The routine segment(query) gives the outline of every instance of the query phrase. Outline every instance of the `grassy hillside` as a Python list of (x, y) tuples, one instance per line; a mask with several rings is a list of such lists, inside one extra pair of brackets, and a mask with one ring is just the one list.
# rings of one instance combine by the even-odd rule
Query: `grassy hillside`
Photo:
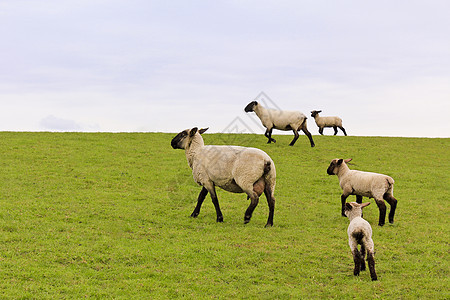
[[(163, 298), (252, 298), (256, 299), (293, 298), (428, 298), (449, 299), (449, 175), (450, 139), (320, 136), (314, 136), (317, 147), (312, 148), (303, 134), (294, 147), (288, 147), (292, 136), (276, 136), (277, 144), (267, 145), (263, 135), (204, 134), (205, 144), (234, 144), (261, 148), (273, 158), (277, 167), (276, 208), (273, 228), (264, 228), (268, 213), (267, 204), (263, 196), (250, 223), (243, 225), (244, 212), (249, 203), (244, 194), (233, 194), (218, 190), (218, 196), (224, 216), (224, 223), (215, 223), (215, 210), (208, 195), (198, 219), (190, 218), (200, 189), (194, 182), (183, 151), (170, 148), (170, 141), (174, 134), (152, 133), (4, 133), (0, 134), (0, 298), (80, 298), (84, 297), (128, 299)], [(399, 202), (395, 224), (377, 227), (378, 210), (374, 202), (365, 210), (364, 217), (372, 224), (378, 282), (371, 282), (367, 270), (358, 277), (352, 275), (353, 263), (345, 232), (349, 221), (340, 216), (340, 190), (337, 177), (326, 175), (329, 160), (336, 158), (354, 158), (352, 168), (389, 174), (396, 180), (394, 193)]]

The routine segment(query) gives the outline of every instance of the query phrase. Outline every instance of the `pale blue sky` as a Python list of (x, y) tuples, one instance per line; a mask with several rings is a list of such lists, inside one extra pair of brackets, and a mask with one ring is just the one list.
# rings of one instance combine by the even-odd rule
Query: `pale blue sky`
[[(263, 91), (282, 109), (303, 111), (309, 118), (310, 110), (323, 110), (322, 115), (340, 115), (349, 135), (416, 136), (450, 137), (450, 0), (338, 1), (327, 0), (294, 1), (168, 1), (44, 0), (40, 1), (0, 0), (0, 131), (153, 131), (176, 132), (192, 126), (209, 127), (211, 132), (222, 132), (238, 116), (253, 132), (263, 132), (242, 109)], [(317, 134), (317, 127), (310, 117), (308, 125), (312, 134)]]

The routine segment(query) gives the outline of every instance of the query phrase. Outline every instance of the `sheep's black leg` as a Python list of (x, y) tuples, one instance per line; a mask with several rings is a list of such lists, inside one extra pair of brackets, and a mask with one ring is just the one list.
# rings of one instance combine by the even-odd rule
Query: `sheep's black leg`
[(346, 137), (347, 135), (347, 134), (344, 128), (342, 126), (340, 127), (339, 127), (343, 132)]
[(251, 202), (245, 213), (244, 222), (244, 224), (247, 224), (250, 220), (252, 216), (253, 212), (257, 205), (259, 201), (259, 197), (258, 197), (255, 192), (253, 195), (249, 195), (251, 200)]
[(217, 219), (215, 220), (218, 222), (223, 222), (223, 216), (221, 211), (220, 208), (217, 196), (215, 190), (214, 186), (210, 192), (211, 198), (216, 210)]
[(390, 210), (388, 218), (389, 218), (389, 221), (391, 224), (394, 223), (394, 217), (397, 204), (397, 201), (392, 195), (388, 194), (384, 194), (383, 198), (390, 204)]
[(358, 276), (360, 272), (361, 262), (361, 255), (357, 248), (356, 248), (352, 250), (352, 252), (354, 263), (354, 275), (357, 276)]
[(276, 143), (276, 140), (271, 137), (273, 129), (273, 128), (269, 129), (266, 129), (265, 135), (268, 139), (268, 142), (266, 143), (270, 143), (272, 142)]
[(361, 251), (360, 249), (361, 257), (361, 271), (364, 271), (366, 268), (365, 261), (366, 251), (364, 245), (365, 244), (361, 244)]
[(196, 217), (199, 215), (202, 204), (205, 198), (208, 193), (208, 190), (204, 187), (203, 187), (198, 197), (197, 204), (197, 205), (192, 214), (191, 213), (191, 217)]
[(289, 146), (293, 146), (298, 138), (299, 138), (299, 135), (296, 129), (293, 129), (294, 137), (290, 144), (289, 145)]
[(269, 214), (267, 223), (265, 226), (265, 227), (269, 227), (273, 226), (273, 220), (275, 203), (275, 199), (273, 196), (271, 188), (266, 184), (266, 186), (264, 192), (265, 195), (268, 203), (269, 209)]
[(370, 273), (372, 281), (376, 281), (377, 280), (377, 276), (375, 270), (375, 264), (374, 257), (372, 252), (368, 252), (367, 259)]
[(360, 204), (362, 203), (362, 201), (363, 197), (360, 195), (356, 195), (356, 202)]
[(338, 135), (337, 134), (338, 130), (337, 132), (337, 127), (335, 126), (333, 126), (334, 131), (334, 135)]
[(311, 133), (308, 130), (306, 124), (306, 119), (305, 122), (302, 124), (301, 129), (305, 134), (308, 138), (310, 142), (312, 148), (313, 147), (315, 146)]
[(345, 212), (344, 214), (345, 208), (345, 206), (346, 200), (348, 196), (349, 195), (342, 194), (341, 197), (341, 205), (342, 203), (341, 210), (341, 215), (345, 217), (346, 217)]
[(383, 226), (385, 223), (386, 210), (386, 206), (383, 200), (375, 199), (378, 207), (379, 209), (379, 226)]
[(323, 129), (325, 128), (322, 127), (320, 129), (319, 127), (319, 132), (322, 136), (323, 134)]

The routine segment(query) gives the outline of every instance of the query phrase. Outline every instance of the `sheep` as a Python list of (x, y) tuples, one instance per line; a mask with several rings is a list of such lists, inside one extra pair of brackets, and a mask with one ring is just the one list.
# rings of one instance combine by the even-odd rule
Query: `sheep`
[[(352, 253), (355, 266), (354, 269), (354, 275), (358, 277), (360, 271), (364, 271), (366, 266), (364, 261), (366, 252), (367, 250), (367, 258), (370, 274), (372, 281), (378, 280), (375, 270), (374, 252), (374, 244), (372, 238), (372, 229), (369, 223), (362, 218), (362, 209), (370, 204), (369, 202), (360, 204), (355, 202), (349, 202), (351, 203), (346, 203), (344, 212), (350, 221), (347, 232), (348, 236), (350, 249)], [(361, 245), (361, 251), (358, 250), (358, 244)]]
[(198, 197), (197, 204), (191, 216), (195, 218), (199, 215), (201, 206), (207, 194), (210, 193), (212, 201), (216, 210), (217, 222), (223, 222), (223, 216), (219, 204), (215, 188), (217, 186), (227, 191), (235, 193), (246, 193), (251, 202), (245, 213), (244, 220), (245, 225), (250, 221), (252, 214), (258, 203), (260, 195), (264, 192), (269, 206), (269, 214), (266, 227), (273, 226), (273, 221), (275, 201), (274, 193), (276, 181), (276, 170), (273, 160), (263, 151), (259, 149), (236, 146), (217, 146), (209, 145), (205, 146), (201, 135), (209, 128), (201, 129), (195, 128), (185, 130), (176, 135), (171, 142), (171, 146), (175, 149), (184, 149), (188, 164), (192, 171), (194, 179), (202, 188)]
[(328, 167), (327, 172), (330, 175), (337, 175), (339, 179), (339, 184), (343, 191), (341, 198), (341, 208), (342, 216), (345, 216), (344, 210), (347, 197), (350, 195), (356, 195), (356, 203), (362, 203), (362, 196), (374, 198), (379, 209), (379, 226), (383, 226), (385, 224), (386, 206), (383, 199), (387, 201), (390, 205), (389, 222), (393, 224), (397, 201), (393, 195), (393, 190), (394, 180), (389, 176), (381, 174), (369, 172), (365, 172), (356, 170), (350, 170), (346, 163), (350, 162), (353, 159), (333, 159)]
[(270, 109), (265, 108), (256, 101), (252, 101), (244, 108), (245, 112), (255, 112), (261, 121), (263, 126), (266, 127), (265, 135), (268, 139), (267, 143), (276, 142), (276, 140), (271, 137), (273, 128), (280, 130), (287, 131), (292, 130), (295, 136), (289, 145), (292, 146), (294, 145), (299, 136), (298, 131), (301, 130), (306, 134), (310, 141), (311, 147), (315, 146), (313, 139), (310, 133), (307, 128), (306, 116), (302, 113), (298, 111), (285, 111)]
[(319, 110), (319, 111), (315, 110), (311, 111), (311, 117), (313, 117), (314, 118), (316, 123), (319, 128), (319, 132), (322, 136), (323, 134), (323, 129), (326, 127), (333, 127), (334, 129), (334, 135), (336, 135), (338, 131), (337, 130), (338, 127), (342, 130), (345, 136), (347, 136), (346, 132), (342, 125), (342, 119), (336, 116), (321, 117), (320, 118), (319, 113), (323, 111)]

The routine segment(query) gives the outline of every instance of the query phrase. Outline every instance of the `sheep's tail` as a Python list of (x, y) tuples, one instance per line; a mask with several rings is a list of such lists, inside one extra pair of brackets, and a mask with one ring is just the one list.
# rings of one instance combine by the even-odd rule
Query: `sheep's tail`
[(265, 175), (269, 173), (271, 169), (271, 161), (266, 161), (264, 166), (263, 175)]

